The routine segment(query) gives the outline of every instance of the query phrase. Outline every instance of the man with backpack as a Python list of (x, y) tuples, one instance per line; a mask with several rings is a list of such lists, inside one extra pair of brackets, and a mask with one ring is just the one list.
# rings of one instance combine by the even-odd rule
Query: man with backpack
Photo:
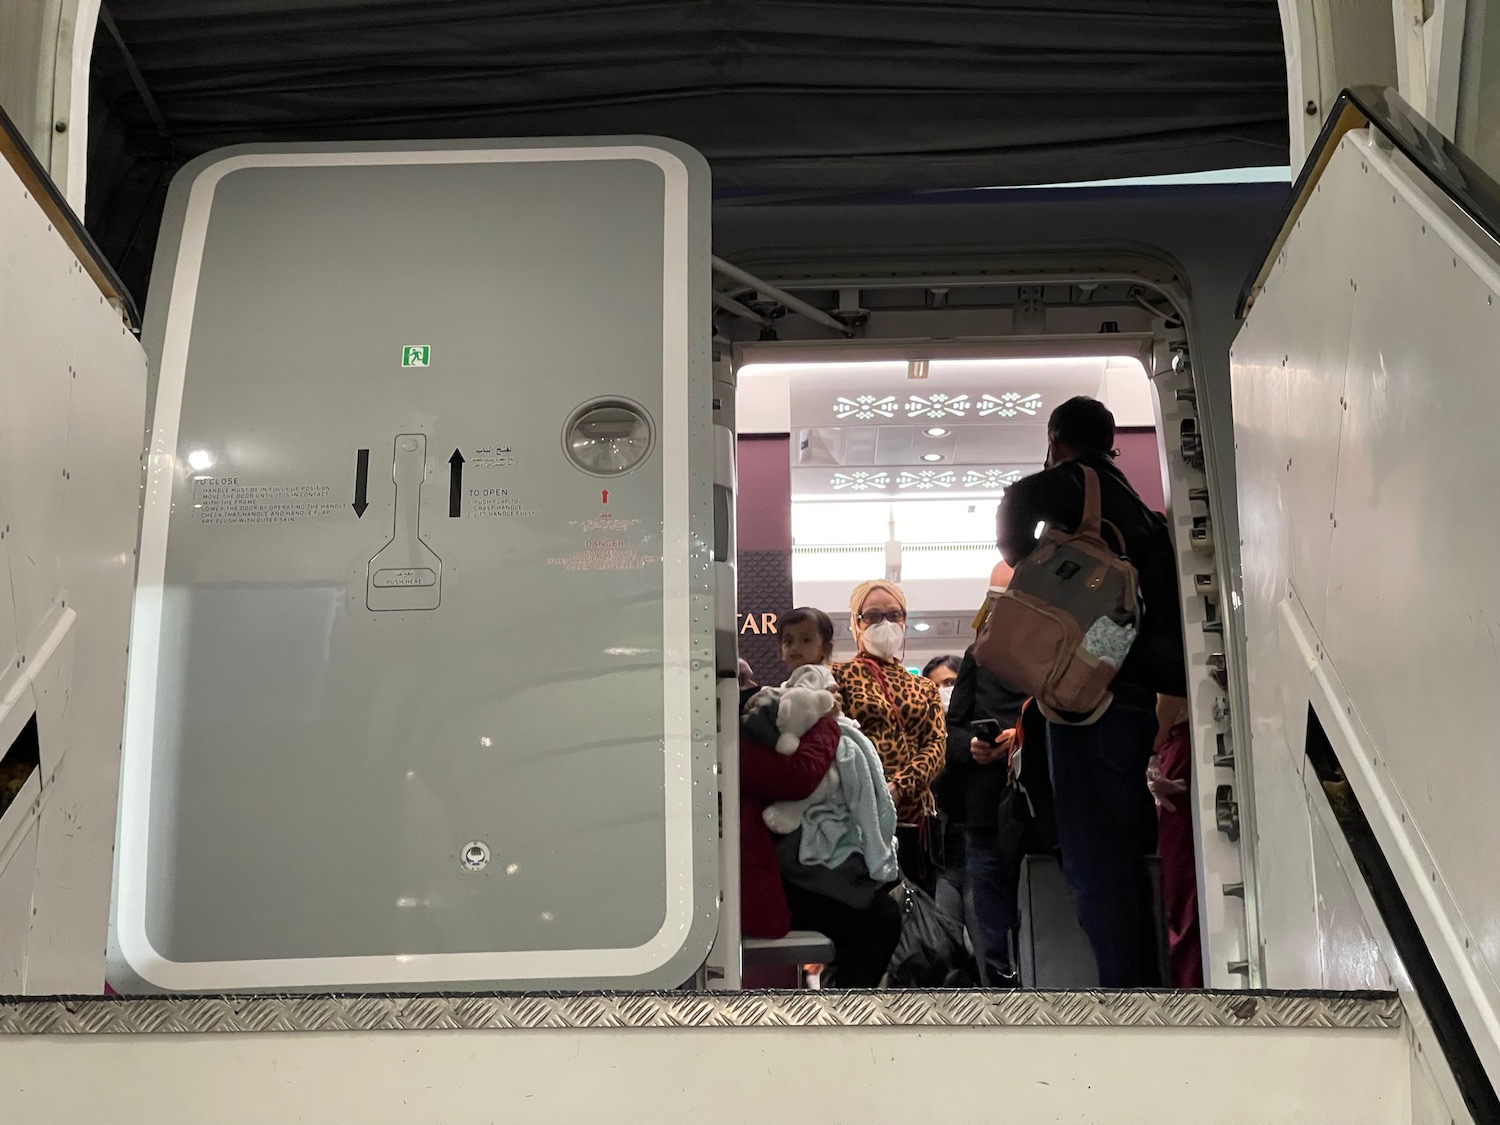
[(1095, 953), (1101, 988), (1149, 987), (1162, 985), (1153, 897), (1144, 857), (1156, 851), (1156, 817), (1145, 778), (1157, 731), (1156, 694), (1186, 696), (1182, 624), (1174, 553), (1165, 519), (1147, 508), (1114, 462), (1115, 422), (1105, 404), (1079, 396), (1060, 405), (1050, 417), (1047, 468), (1009, 487), (998, 511), (998, 547), (1017, 576), (981, 634), (976, 655), (1013, 687), (1035, 695), (1047, 716), (1047, 740), (1058, 836), (1065, 872), (1075, 895), (1079, 919)]

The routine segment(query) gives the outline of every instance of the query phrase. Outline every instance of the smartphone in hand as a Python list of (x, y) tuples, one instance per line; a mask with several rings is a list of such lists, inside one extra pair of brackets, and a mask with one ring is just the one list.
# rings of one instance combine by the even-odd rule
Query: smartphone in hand
[(1001, 725), (997, 719), (976, 719), (969, 725), (974, 739), (992, 746), (997, 745), (1001, 731)]

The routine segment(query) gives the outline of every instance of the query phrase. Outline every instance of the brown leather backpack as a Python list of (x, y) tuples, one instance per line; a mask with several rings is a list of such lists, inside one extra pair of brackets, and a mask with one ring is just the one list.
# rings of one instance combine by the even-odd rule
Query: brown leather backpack
[(1085, 484), (1082, 520), (1074, 533), (1048, 528), (1032, 552), (1016, 565), (1009, 587), (996, 596), (976, 639), (975, 658), (1011, 689), (1031, 695), (1050, 721), (1086, 726), (1097, 720), (1113, 700), (1109, 688), (1137, 636), (1142, 610), (1137, 569), (1123, 555), (1124, 541), (1111, 525), (1119, 550), (1104, 539), (1099, 480), (1095, 470), (1080, 464)]

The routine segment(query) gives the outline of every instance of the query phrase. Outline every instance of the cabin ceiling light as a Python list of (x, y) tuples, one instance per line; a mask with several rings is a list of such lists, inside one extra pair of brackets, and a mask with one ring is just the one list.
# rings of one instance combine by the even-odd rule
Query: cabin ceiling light
[(922, 460), (928, 462), (937, 462), (943, 460), (943, 455), (938, 453), (928, 453), (922, 455)]
[(925, 435), (934, 438), (940, 438), (948, 435), (950, 431), (942, 427), (931, 427), (924, 431)]

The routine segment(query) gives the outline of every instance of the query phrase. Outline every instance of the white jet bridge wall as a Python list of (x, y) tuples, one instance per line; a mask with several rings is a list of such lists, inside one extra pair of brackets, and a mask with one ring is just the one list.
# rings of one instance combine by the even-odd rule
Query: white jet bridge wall
[(0, 821), (0, 993), (97, 993), (102, 991), (128, 632), (135, 561), (147, 366), (142, 348), (9, 164), (0, 160), (0, 552), (0, 756), (8, 751), (33, 714), (37, 715), (40, 767)]
[(997, 993), (907, 991), (879, 993), (606, 994), (589, 996), (309, 996), (0, 1002), (0, 1125), (95, 1123), (104, 1104), (115, 1125), (184, 1121), (205, 1125), (346, 1121), (372, 1125), (546, 1125), (602, 1121), (630, 1125), (714, 1122), (861, 1122), (1109, 1122), (1121, 1125), (1313, 1125), (1448, 1125), (1450, 1114), (1434, 1114), (1413, 1069), (1400, 1006), (1389, 996), (1246, 995), (1242, 993)]
[(1359, 132), (1344, 137), (1313, 191), (1233, 349), (1234, 402), (1257, 817), (1261, 842), (1259, 888), (1268, 986), (1273, 988), (1403, 986), (1404, 970), (1379, 936), (1384, 930), (1352, 872), (1305, 752), (1309, 705), (1334, 748), (1493, 1081), (1500, 1073), (1500, 887), (1494, 873), (1500, 830), (1493, 806), (1500, 791), (1500, 591), (1491, 576), (1499, 553), (1500, 383), (1494, 368), (1500, 351), (1500, 271), (1494, 246), (1443, 207), (1430, 184)]

